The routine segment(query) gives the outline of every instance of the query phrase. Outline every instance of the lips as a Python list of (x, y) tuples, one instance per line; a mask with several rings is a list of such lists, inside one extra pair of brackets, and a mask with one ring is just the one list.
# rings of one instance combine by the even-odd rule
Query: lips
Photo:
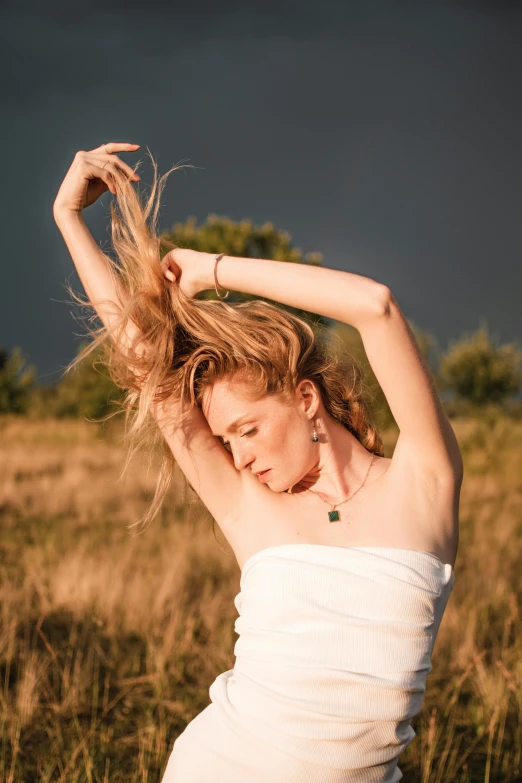
[(265, 470), (255, 474), (256, 476), (261, 477), (268, 472), (269, 472), (270, 469), (266, 469), (268, 470)]

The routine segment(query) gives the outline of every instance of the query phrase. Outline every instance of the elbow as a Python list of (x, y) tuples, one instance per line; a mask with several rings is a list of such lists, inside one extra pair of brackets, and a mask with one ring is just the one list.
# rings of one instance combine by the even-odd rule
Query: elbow
[(376, 297), (376, 304), (377, 314), (383, 316), (389, 316), (391, 312), (392, 307), (395, 300), (391, 291), (386, 285), (379, 285), (379, 290)]

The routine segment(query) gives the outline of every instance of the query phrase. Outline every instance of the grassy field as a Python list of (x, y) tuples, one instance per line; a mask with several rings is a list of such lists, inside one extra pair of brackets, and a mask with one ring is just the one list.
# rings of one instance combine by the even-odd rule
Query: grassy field
[[(148, 507), (155, 484), (156, 458), (135, 457), (125, 478), (119, 481), (124, 457), (118, 426), (102, 428), (82, 421), (33, 421), (9, 417), (0, 419), (0, 710), (0, 780), (6, 783), (58, 782), (63, 783), (156, 783), (162, 775), (172, 743), (188, 722), (209, 703), (208, 688), (219, 673), (234, 666), (234, 597), (239, 591), (239, 569), (227, 543), (196, 496), (176, 474), (161, 515), (142, 533), (128, 528)], [(412, 724), (418, 735), (399, 761), (406, 783), (522, 781), (522, 568), (522, 423), (502, 416), (454, 420), (466, 465), (461, 507), (461, 533), (455, 585), (436, 642), (423, 710)], [(396, 434), (386, 433), (386, 454), (392, 454)]]

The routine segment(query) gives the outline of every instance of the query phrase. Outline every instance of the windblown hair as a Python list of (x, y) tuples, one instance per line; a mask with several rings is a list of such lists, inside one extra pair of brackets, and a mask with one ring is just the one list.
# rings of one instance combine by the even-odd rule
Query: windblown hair
[[(112, 244), (118, 261), (103, 254), (118, 291), (118, 302), (110, 302), (117, 317), (116, 326), (88, 327), (92, 340), (66, 368), (66, 373), (98, 347), (102, 350), (102, 360), (115, 384), (126, 393), (118, 403), (125, 416), (125, 440), (129, 446), (122, 476), (135, 452), (145, 443), (163, 444), (163, 457), (153, 501), (146, 514), (131, 526), (149, 523), (159, 511), (169, 486), (175, 460), (151, 413), (154, 404), (171, 400), (174, 419), (178, 425), (196, 404), (201, 407), (204, 391), (218, 380), (234, 376), (247, 381), (254, 400), (265, 395), (280, 395), (282, 400), (291, 401), (299, 382), (305, 378), (316, 384), (327, 413), (349, 430), (368, 451), (383, 456), (383, 446), (367, 405), (362, 371), (356, 360), (342, 348), (335, 350), (330, 331), (316, 324), (312, 325), (282, 308), (261, 300), (230, 303), (220, 300), (199, 300), (188, 297), (177, 284), (165, 279), (160, 264), (163, 248), (168, 250), (176, 248), (157, 234), (156, 224), (161, 195), (167, 177), (178, 165), (159, 178), (156, 163), (149, 151), (154, 171), (153, 185), (144, 204), (127, 177), (115, 175), (116, 197), (111, 203)], [(81, 298), (68, 287), (73, 299), (84, 307), (94, 308), (95, 303)], [(125, 339), (131, 332), (135, 335), (131, 345)], [(96, 312), (88, 320), (96, 320)]]

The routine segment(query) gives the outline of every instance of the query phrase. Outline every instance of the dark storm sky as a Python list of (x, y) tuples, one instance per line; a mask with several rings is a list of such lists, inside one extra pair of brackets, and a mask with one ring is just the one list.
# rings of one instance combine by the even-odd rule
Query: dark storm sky
[[(157, 157), (161, 173), (182, 159), (200, 168), (171, 173), (164, 196), (159, 228), (165, 229), (193, 214), (203, 223), (209, 213), (262, 223), (269, 220), (288, 232), (303, 252), (322, 251), (326, 266), (367, 275), (390, 286), (408, 318), (436, 335), (442, 348), (484, 319), (501, 341), (522, 340), (520, 305), (522, 286), (522, 3), (439, 0), (321, 1), (254, 0), (188, 3), (137, 0), (68, 2), (10, 1), (0, 11), (0, 44), (3, 171), (2, 204), (2, 283), (0, 291), (0, 345), (20, 346), (44, 383), (56, 382), (64, 365), (76, 354), (83, 325), (74, 320), (63, 284), (69, 279), (76, 291), (82, 289), (52, 214), (52, 202), (75, 152), (112, 140), (141, 143), (140, 153), (121, 155), (130, 162), (143, 157), (142, 181), (151, 182), (146, 147)], [(107, 240), (109, 192), (84, 214), (97, 241)]]

